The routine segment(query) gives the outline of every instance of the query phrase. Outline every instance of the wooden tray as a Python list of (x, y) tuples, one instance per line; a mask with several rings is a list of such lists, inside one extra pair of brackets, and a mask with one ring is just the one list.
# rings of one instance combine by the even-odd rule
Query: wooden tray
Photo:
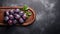
[[(7, 9), (14, 9), (19, 8), (23, 8), (23, 6), (18, 6), (20, 7), (0, 7), (0, 25), (3, 26), (7, 26), (9, 24), (4, 24), (3, 19), (4, 21), (4, 11)], [(32, 8), (29, 7), (29, 9), (32, 13), (32, 15), (21, 25), (25, 26), (29, 25), (33, 23), (36, 17), (35, 12)], [(21, 24), (17, 24), (15, 25), (19, 25)]]

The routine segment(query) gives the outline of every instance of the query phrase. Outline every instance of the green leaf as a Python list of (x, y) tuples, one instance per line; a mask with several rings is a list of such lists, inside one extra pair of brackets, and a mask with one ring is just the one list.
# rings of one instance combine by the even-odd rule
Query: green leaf
[(26, 10), (28, 10), (28, 6), (25, 4), (23, 8), (24, 12)]
[(32, 13), (27, 11), (25, 12), (27, 16), (25, 17), (29, 18)]
[(27, 12), (26, 10), (26, 13), (29, 17), (32, 13), (28, 11)]
[(32, 13), (30, 12), (28, 12), (29, 17)]

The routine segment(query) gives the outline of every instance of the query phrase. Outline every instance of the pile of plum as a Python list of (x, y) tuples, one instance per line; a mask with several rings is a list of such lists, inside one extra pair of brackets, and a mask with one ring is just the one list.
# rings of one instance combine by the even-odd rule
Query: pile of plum
[(9, 9), (11, 10), (6, 10), (4, 13), (4, 22), (9, 24), (10, 25), (11, 25), (19, 23), (21, 24), (24, 23), (24, 20), (25, 22), (27, 18), (27, 14), (23, 11), (19, 9)]

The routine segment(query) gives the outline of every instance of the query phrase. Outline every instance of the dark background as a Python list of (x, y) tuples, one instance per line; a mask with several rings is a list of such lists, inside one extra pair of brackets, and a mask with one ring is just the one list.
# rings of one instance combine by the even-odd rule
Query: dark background
[(36, 18), (35, 22), (31, 25), (26, 27), (18, 26), (14, 26), (6, 27), (8, 26), (4, 27), (0, 27), (0, 34), (60, 34), (60, 0), (0, 0), (0, 6), (24, 6), (22, 5), (26, 4), (34, 9), (36, 13)]

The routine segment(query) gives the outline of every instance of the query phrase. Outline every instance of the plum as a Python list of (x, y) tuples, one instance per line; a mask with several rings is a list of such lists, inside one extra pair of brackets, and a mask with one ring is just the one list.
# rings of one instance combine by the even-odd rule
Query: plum
[(21, 9), (17, 9), (16, 8), (15, 13), (18, 13), (20, 10)]
[(16, 18), (14, 21), (13, 19), (13, 23), (16, 24), (17, 22)]
[(22, 11), (18, 13), (20, 14), (18, 15), (23, 16), (24, 12)]
[(4, 18), (5, 21), (8, 21), (9, 19), (8, 15), (7, 17), (6, 15)]
[(16, 9), (16, 11), (20, 11), (20, 9)]
[(21, 17), (25, 20), (26, 20), (26, 15), (27, 17), (26, 13)]
[(6, 11), (5, 14), (8, 15), (9, 15), (9, 11)]
[(10, 14), (14, 14), (14, 9), (11, 9), (10, 12)]
[(14, 17), (17, 19), (21, 18), (19, 17), (21, 16), (17, 14), (16, 13)]
[(13, 24), (13, 21), (12, 20), (8, 20), (8, 24), (11, 25)]
[(21, 17), (19, 20), (19, 23), (23, 23), (24, 21)]
[(14, 16), (13, 15), (9, 15), (10, 20), (11, 19), (14, 19)]

